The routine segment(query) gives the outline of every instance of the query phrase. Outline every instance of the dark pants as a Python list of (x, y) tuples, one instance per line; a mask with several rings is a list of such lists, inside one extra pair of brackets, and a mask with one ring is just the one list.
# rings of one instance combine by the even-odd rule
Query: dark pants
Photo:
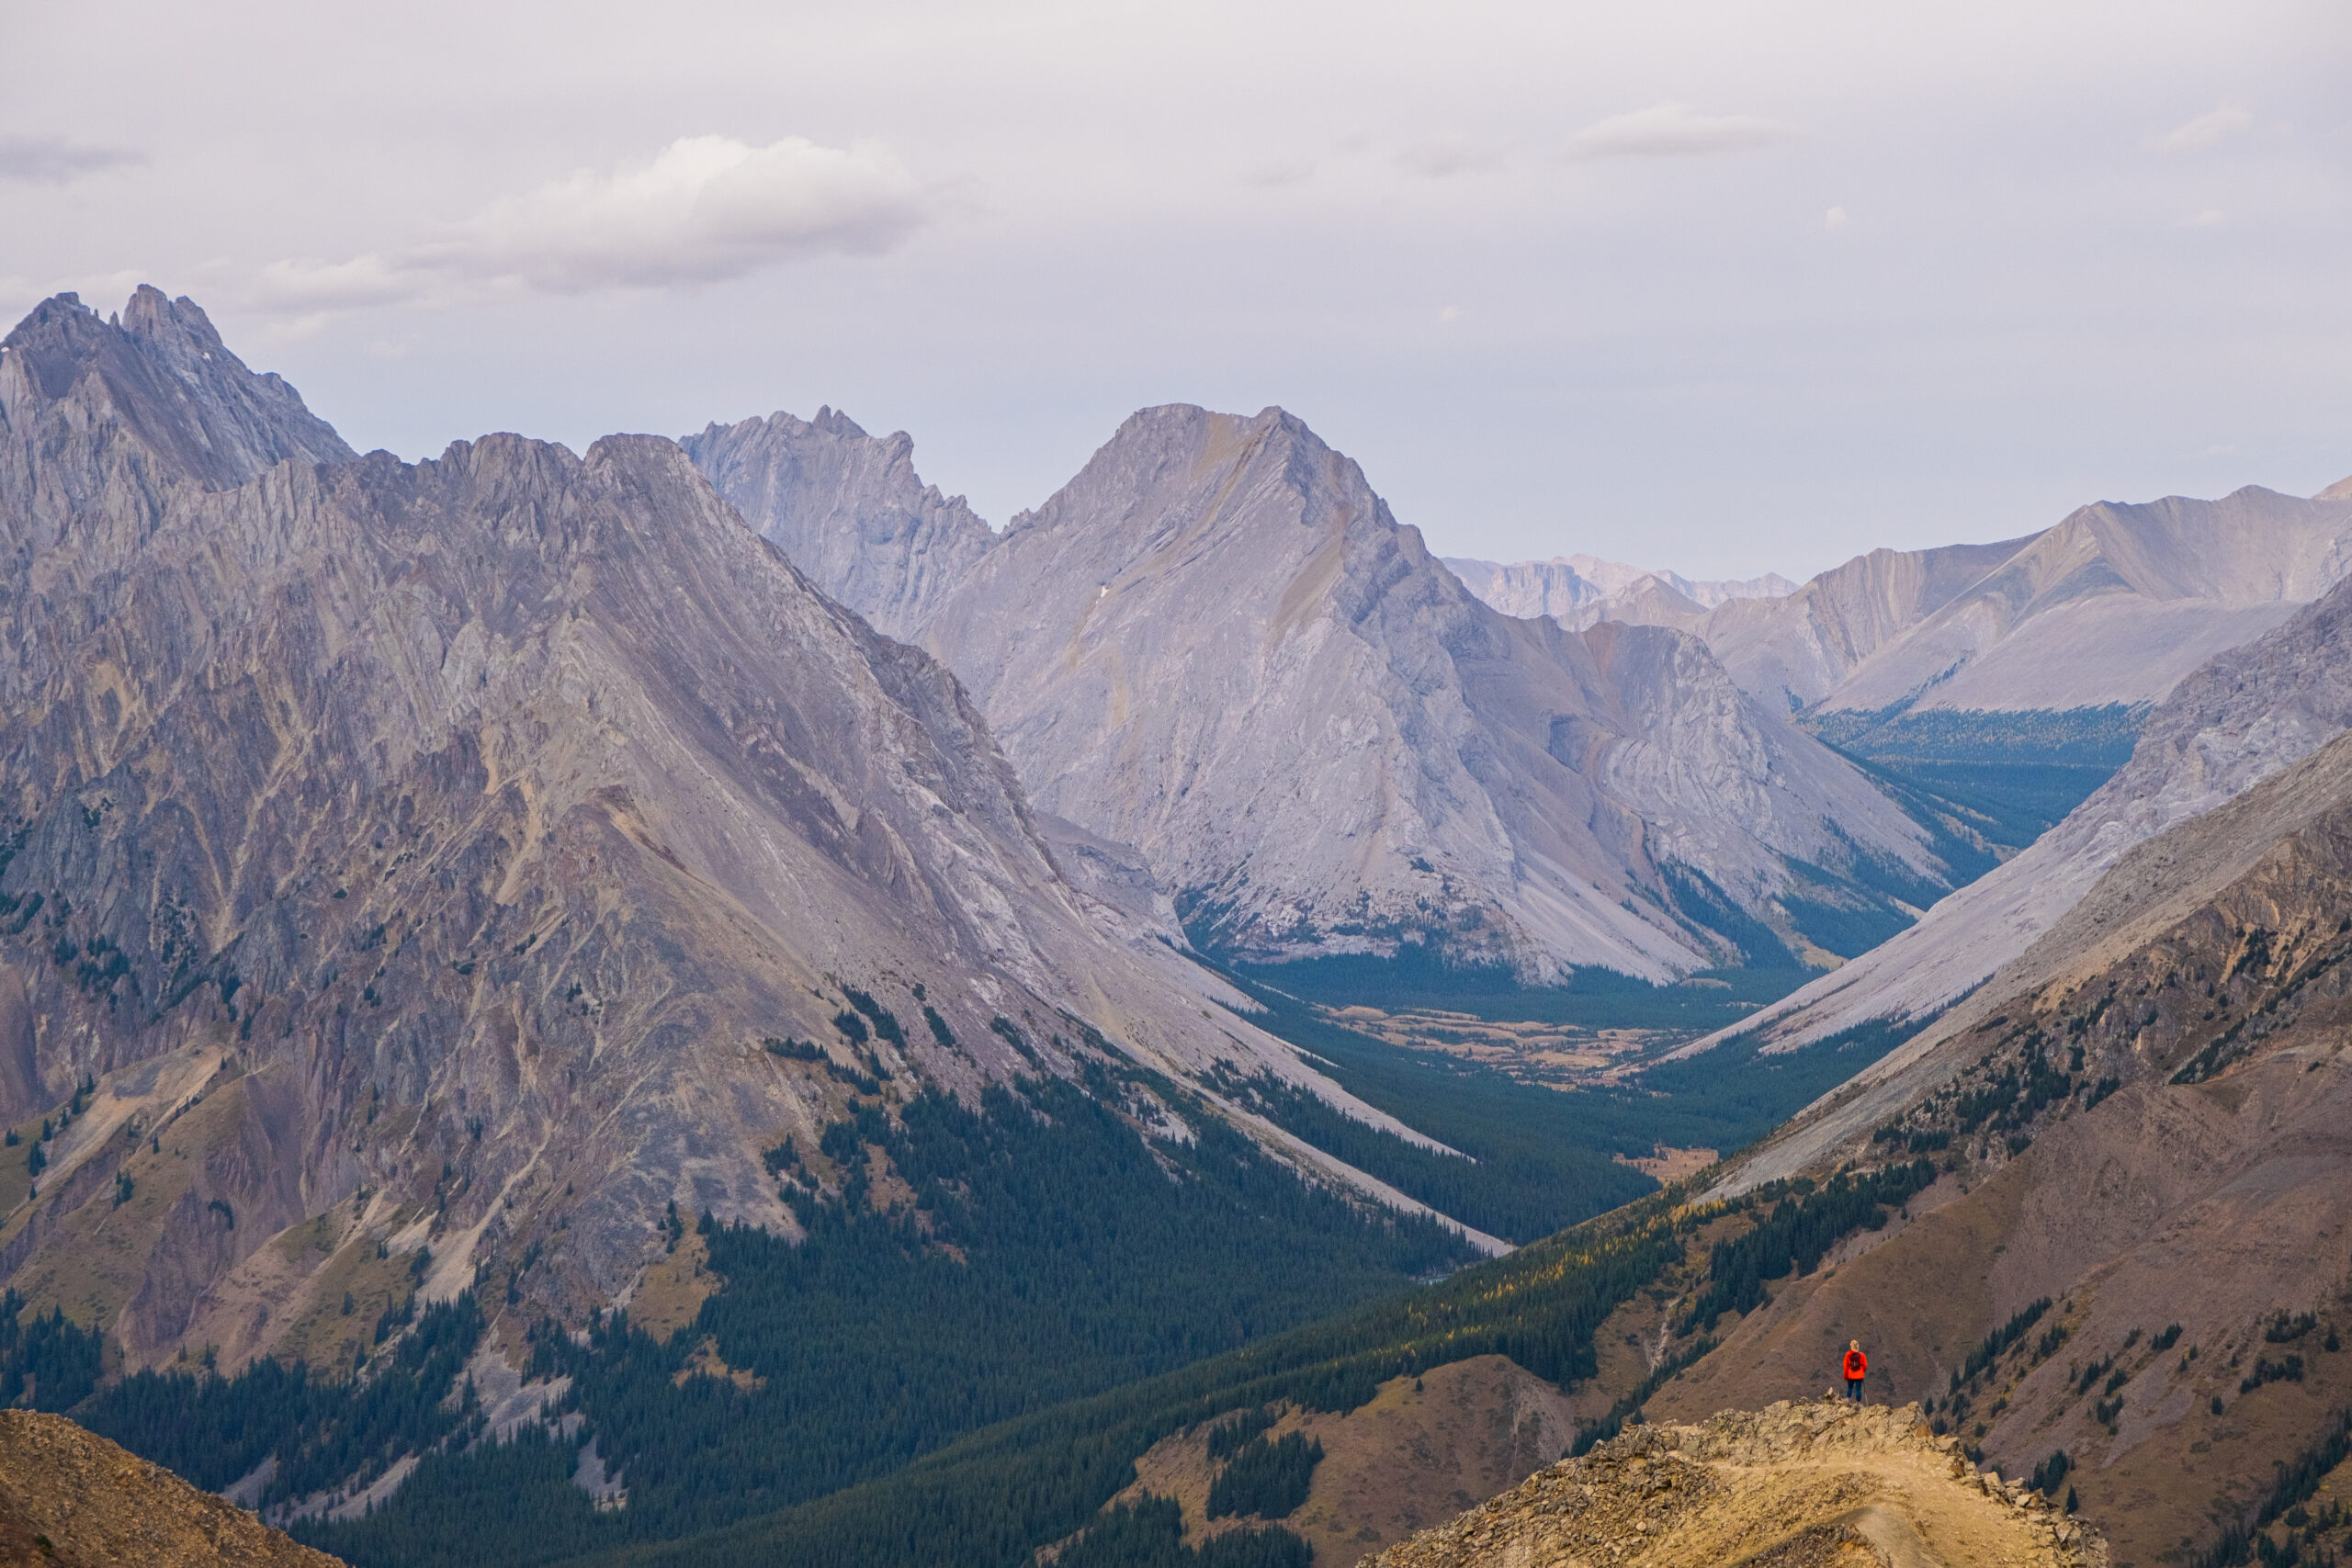
[(1859, 1378), (1847, 1378), (1845, 1382), (1847, 1397), (1857, 1403), (1862, 1402), (1862, 1393), (1865, 1380)]

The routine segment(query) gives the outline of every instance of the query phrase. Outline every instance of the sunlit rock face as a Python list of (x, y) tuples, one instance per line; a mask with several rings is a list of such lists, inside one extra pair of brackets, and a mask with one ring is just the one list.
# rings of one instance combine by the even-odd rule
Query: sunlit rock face
[[(1739, 693), (1698, 642), (1668, 629), (1607, 626), (1584, 634), (1498, 614), (1477, 599), (1392, 516), (1358, 468), (1279, 409), (1246, 419), (1177, 405), (1137, 413), (1044, 508), (1016, 519), (919, 626), (919, 639), (959, 674), (1039, 806), (1103, 838), (1136, 846), (1204, 944), (1232, 957), (1266, 961), (1433, 945), (1456, 963), (1506, 965), (1529, 981), (1555, 980), (1571, 964), (1603, 964), (1655, 979), (1739, 955), (1706, 916), (1676, 905), (1677, 867), (1699, 867), (1731, 906), (1764, 910), (1787, 879), (1784, 855), (1835, 866), (1871, 853), (1931, 884), (1942, 874), (1916, 829), (1845, 763)], [(735, 495), (759, 523), (760, 492), (746, 487)]]

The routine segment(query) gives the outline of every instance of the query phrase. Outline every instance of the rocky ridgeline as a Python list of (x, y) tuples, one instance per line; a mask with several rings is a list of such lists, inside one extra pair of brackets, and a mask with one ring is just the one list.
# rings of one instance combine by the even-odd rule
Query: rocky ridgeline
[(123, 1563), (155, 1568), (340, 1568), (340, 1560), (297, 1543), (234, 1505), (193, 1485), (59, 1416), (13, 1409), (0, 1412), (0, 1564), (40, 1564), (44, 1568), (100, 1568)]
[(1932, 1437), (1915, 1406), (1861, 1408), (1827, 1400), (1722, 1413), (1697, 1426), (1638, 1426), (1578, 1459), (1565, 1460), (1450, 1523), (1365, 1560), (1366, 1568), (1466, 1568), (1469, 1564), (1562, 1565), (1641, 1562), (1657, 1568), (1713, 1568), (1718, 1564), (1804, 1568), (1830, 1564), (1918, 1564), (1957, 1560), (2020, 1562), (2052, 1568), (2105, 1568), (2109, 1557), (2104, 1541), (2084, 1523), (2058, 1512), (2031, 1487), (1973, 1467), (1951, 1438)]

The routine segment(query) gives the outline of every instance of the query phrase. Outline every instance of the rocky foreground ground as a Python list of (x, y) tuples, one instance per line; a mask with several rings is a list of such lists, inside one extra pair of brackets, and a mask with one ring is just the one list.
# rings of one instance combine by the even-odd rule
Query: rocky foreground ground
[(1873, 1563), (1891, 1568), (2108, 1568), (2107, 1544), (2086, 1525), (2057, 1511), (2030, 1487), (1971, 1465), (1952, 1438), (1932, 1437), (1913, 1405), (1892, 1409), (1825, 1401), (1720, 1414), (1700, 1425), (1637, 1427), (1579, 1459), (1563, 1461), (1454, 1520), (1365, 1560), (1366, 1568), (1577, 1568), (1635, 1562), (1650, 1568), (1865, 1568)]
[(0, 1409), (0, 1568), (33, 1563), (46, 1568), (336, 1568), (340, 1560), (296, 1543), (241, 1509), (56, 1415)]

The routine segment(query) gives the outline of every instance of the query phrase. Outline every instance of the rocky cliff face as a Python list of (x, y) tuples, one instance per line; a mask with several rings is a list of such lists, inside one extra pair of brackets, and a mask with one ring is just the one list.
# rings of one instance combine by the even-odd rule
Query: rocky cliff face
[(912, 441), (905, 433), (873, 438), (845, 415), (827, 408), (808, 423), (784, 412), (724, 427), (715, 423), (682, 444), (718, 490), (831, 598), (854, 609), (885, 635), (910, 640), (994, 540), (990, 530), (959, 497), (948, 498), (919, 479), (911, 463)]
[[(34, 312), (0, 350), (0, 517), (9, 564), (1, 581), (0, 1118), (27, 1141), (8, 1150), (0, 1263), (38, 1303), (62, 1302), (115, 1334), (135, 1363), (209, 1341), (232, 1367), (331, 1306), (329, 1279), (429, 1253), (428, 1295), (476, 1285), (562, 1309), (628, 1295), (669, 1204), (795, 1229), (759, 1155), (789, 1133), (807, 1147), (858, 1098), (1071, 1070), (1073, 1054), (1120, 1049), (1182, 1077), (1222, 1059), (1305, 1078), (1295, 1055), (1223, 1010), (1224, 991), (1128, 917), (1069, 885), (979, 717), (945, 670), (829, 601), (718, 499), (679, 447), (651, 437), (610, 438), (587, 453), (497, 435), (412, 467), (380, 453), (355, 461), (280, 382), (246, 374), (194, 310), (143, 291), (118, 327), (61, 299)], [(853, 1046), (834, 1019), (869, 1008), (874, 1041)], [(808, 1060), (762, 1048), (794, 1038), (828, 1043)]]
[[(1136, 414), (1060, 494), (1016, 522), (925, 625), (922, 639), (963, 678), (1039, 805), (1107, 838), (1136, 844), (1176, 896), (1195, 934), (1230, 954), (1262, 961), (1435, 943), (1457, 961), (1507, 964), (1532, 981), (1591, 963), (1654, 977), (1718, 961), (1732, 950), (1707, 924), (1738, 907), (1764, 911), (1789, 880), (1787, 858), (1836, 866), (1870, 854), (1929, 885), (1941, 874), (1918, 829), (1842, 761), (1737, 692), (1697, 641), (1661, 628), (1607, 626), (1587, 636), (1493, 612), (1427, 553), (1416, 530), (1398, 525), (1356, 467), (1278, 409), (1248, 420), (1175, 406)], [(1714, 884), (1717, 907), (1689, 897), (1691, 867)]]

